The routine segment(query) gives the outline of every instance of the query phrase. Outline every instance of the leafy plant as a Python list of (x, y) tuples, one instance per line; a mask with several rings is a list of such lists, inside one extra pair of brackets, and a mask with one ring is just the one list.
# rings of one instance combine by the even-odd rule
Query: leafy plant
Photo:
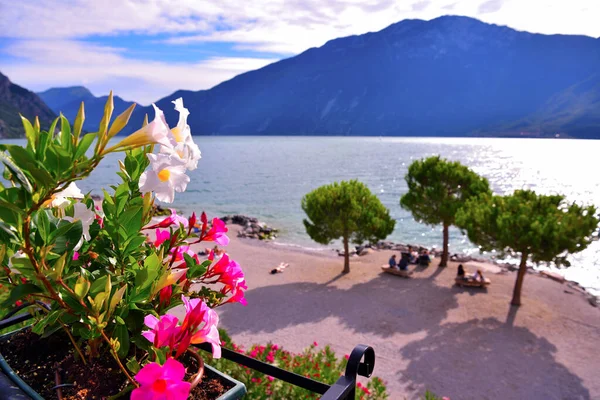
[[(108, 148), (109, 140), (125, 127), (133, 110), (132, 106), (112, 121), (113, 99), (110, 94), (98, 132), (81, 135), (85, 109), (83, 103), (72, 126), (62, 114), (47, 131), (40, 130), (39, 123), (22, 118), (27, 140), (26, 148), (8, 144), (0, 145), (0, 160), (5, 167), (3, 176), (9, 185), (0, 185), (0, 283), (5, 291), (2, 310), (21, 302), (47, 305), (36, 310), (32, 331), (40, 336), (62, 331), (67, 334), (83, 364), (92, 361), (105, 351), (110, 352), (133, 388), (132, 399), (150, 391), (147, 380), (141, 387), (129, 373), (148, 374), (143, 372), (158, 366), (173, 369), (179, 369), (177, 358), (193, 343), (211, 342), (215, 356), (219, 356), (220, 344), (217, 331), (218, 317), (213, 309), (226, 303), (244, 302), (245, 281), (241, 267), (226, 254), (217, 259), (213, 254), (203, 263), (189, 246), (202, 241), (212, 241), (223, 246), (228, 243), (226, 226), (216, 218), (210, 224), (204, 212), (198, 222), (195, 213), (188, 219), (172, 214), (164, 219), (154, 220), (154, 198), (171, 203), (176, 192), (184, 191), (189, 181), (185, 171), (195, 169), (201, 153), (193, 141), (186, 119), (188, 114), (181, 99), (175, 101), (175, 109), (181, 113), (178, 126), (170, 130), (161, 111), (155, 107), (156, 119), (113, 146)], [(75, 182), (88, 176), (106, 155), (115, 152), (124, 152), (124, 159), (119, 162), (121, 183), (105, 191), (101, 206), (79, 191)], [(187, 308), (182, 323), (167, 311), (182, 303)], [(156, 241), (149, 240), (145, 232), (156, 233)], [(182, 381), (181, 386), (189, 392), (190, 384)], [(200, 289), (192, 291), (191, 282), (197, 283)], [(158, 143), (161, 149), (156, 155), (152, 152)], [(138, 357), (138, 349), (150, 357)]]
[(443, 225), (443, 249), (440, 266), (445, 267), (448, 261), (449, 227), (455, 224), (455, 218), (458, 211), (467, 200), (485, 193), (491, 193), (488, 181), (471, 170), (458, 162), (453, 162), (443, 159), (437, 156), (427, 158), (415, 161), (410, 165), (405, 179), (410, 190), (400, 198), (400, 205), (411, 212), (415, 220), (431, 225)]
[(322, 186), (304, 196), (301, 205), (308, 218), (303, 220), (308, 235), (318, 243), (327, 244), (336, 239), (341, 238), (343, 242), (345, 255), (343, 273), (350, 273), (349, 256), (349, 241), (359, 245), (365, 241), (375, 242), (386, 238), (393, 230), (396, 222), (390, 217), (389, 212), (375, 195), (362, 183), (356, 180), (351, 180)]
[[(345, 370), (347, 362), (347, 356), (339, 360), (329, 346), (320, 348), (315, 342), (301, 353), (292, 353), (275, 344), (270, 343), (266, 345), (253, 345), (250, 349), (246, 350), (234, 343), (224, 330), (220, 330), (220, 336), (224, 347), (229, 348), (262, 361), (330, 385), (336, 382)], [(320, 395), (268, 376), (225, 359), (211, 361), (212, 365), (245, 384), (248, 392), (246, 398), (251, 400), (282, 399), (318, 399)], [(372, 377), (366, 386), (359, 383), (357, 385), (357, 398), (363, 400), (383, 400), (389, 397), (384, 383), (379, 377)]]
[(466, 231), (470, 240), (481, 247), (482, 251), (494, 250), (520, 254), (520, 263), (511, 304), (517, 306), (521, 305), (521, 290), (529, 259), (535, 263), (553, 261), (559, 265), (569, 266), (566, 256), (571, 253), (582, 251), (591, 243), (599, 222), (595, 206), (582, 206), (575, 203), (567, 203), (563, 195), (541, 195), (529, 190), (517, 190), (510, 196), (492, 196), (488, 195), (469, 199), (457, 215), (456, 222), (459, 227)]

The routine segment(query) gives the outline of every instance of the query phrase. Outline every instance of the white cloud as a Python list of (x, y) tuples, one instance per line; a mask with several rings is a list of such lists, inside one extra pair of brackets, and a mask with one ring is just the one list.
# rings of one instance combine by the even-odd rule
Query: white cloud
[(15, 43), (3, 51), (25, 57), (19, 61), (0, 60), (0, 69), (18, 83), (37, 89), (63, 85), (85, 84), (102, 93), (115, 86), (124, 96), (144, 102), (152, 101), (180, 88), (194, 90), (206, 88), (247, 70), (258, 68), (272, 61), (263, 58), (217, 57), (200, 62), (174, 63), (136, 60), (126, 55), (123, 49), (93, 45), (83, 46), (78, 40), (94, 35), (119, 38), (121, 34), (163, 35), (153, 40), (162, 41), (161, 45), (185, 49), (185, 45), (198, 42), (233, 43), (234, 49), (276, 53), (281, 56), (296, 54), (335, 38), (378, 30), (406, 18), (430, 19), (449, 13), (474, 17), (489, 22), (538, 33), (582, 34), (600, 37), (600, 25), (597, 20), (600, 10), (600, 0), (300, 0), (101, 0), (0, 0), (0, 37), (15, 38)]
[(109, 90), (114, 89), (116, 95), (145, 104), (155, 101), (179, 89), (195, 90), (206, 89), (246, 71), (261, 68), (277, 59), (222, 57), (215, 57), (196, 63), (178, 63), (137, 60), (126, 58), (121, 49), (93, 46), (70, 40), (53, 40), (49, 41), (27, 40), (17, 42), (4, 50), (9, 54), (26, 56), (22, 60), (9, 64), (2, 65), (2, 71), (14, 82), (33, 90), (43, 90), (49, 87), (80, 85), (88, 86), (97, 95), (107, 94)]

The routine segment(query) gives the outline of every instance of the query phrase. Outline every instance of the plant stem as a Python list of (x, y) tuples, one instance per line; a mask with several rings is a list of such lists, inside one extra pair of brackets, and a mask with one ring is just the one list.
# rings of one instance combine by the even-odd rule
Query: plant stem
[(117, 353), (114, 348), (110, 340), (102, 329), (100, 332), (103, 338), (107, 343), (111, 349), (111, 353), (112, 353), (120, 368), (127, 378), (136, 388), (139, 387), (138, 383), (132, 378), (123, 365), (120, 360)]
[(87, 364), (84, 356), (80, 348), (77, 344), (74, 338), (66, 325), (59, 320), (59, 322), (69, 337), (76, 351), (84, 364), (85, 365)]

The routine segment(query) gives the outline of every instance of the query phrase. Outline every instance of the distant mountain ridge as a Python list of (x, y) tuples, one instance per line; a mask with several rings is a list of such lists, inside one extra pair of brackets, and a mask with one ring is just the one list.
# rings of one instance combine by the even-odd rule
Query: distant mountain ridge
[[(178, 117), (170, 102), (181, 96), (191, 113), (188, 121), (194, 134), (254, 135), (301, 135), (492, 136), (552, 136), (556, 134), (584, 138), (600, 138), (597, 75), (600, 70), (600, 39), (582, 36), (532, 34), (463, 17), (445, 16), (430, 21), (404, 20), (377, 32), (331, 40), (319, 48), (312, 48), (298, 55), (237, 76), (208, 90), (194, 91), (180, 90), (158, 101), (157, 105), (164, 110), (169, 122), (174, 124)], [(151, 108), (139, 108), (133, 117), (131, 127), (139, 126), (145, 113), (153, 115)]]
[[(108, 96), (95, 97), (87, 88), (80, 86), (60, 88), (52, 88), (38, 94), (55, 113), (60, 115), (61, 111), (69, 121), (74, 121), (82, 101), (84, 102), (85, 112), (85, 119), (83, 129), (92, 132), (97, 131), (100, 122), (104, 112), (104, 107), (107, 100)], [(116, 116), (127, 109), (134, 102), (126, 101), (117, 96), (113, 97), (114, 108), (113, 115)]]
[[(321, 47), (309, 49), (298, 55), (237, 76), (210, 89), (197, 91), (180, 90), (156, 102), (173, 126), (178, 116), (170, 101), (182, 96), (191, 113), (188, 120), (194, 134), (211, 135), (360, 135), (391, 136), (511, 136), (600, 138), (600, 40), (584, 36), (531, 34), (465, 17), (445, 16), (430, 20), (403, 20), (380, 31), (331, 40)], [(83, 86), (45, 91), (40, 94), (55, 112), (62, 111), (69, 119), (73, 119), (81, 101), (86, 103), (86, 129), (95, 130), (100, 120), (106, 97), (96, 98)], [(139, 128), (145, 114), (153, 118), (153, 108), (138, 106), (124, 134)], [(115, 116), (131, 104), (115, 97)]]
[(11, 82), (8, 77), (0, 73), (0, 138), (11, 138), (24, 136), (24, 131), (21, 119), (19, 113), (33, 122), (37, 115), (42, 126), (48, 128), (51, 121), (55, 116), (48, 106), (34, 93), (22, 87)]

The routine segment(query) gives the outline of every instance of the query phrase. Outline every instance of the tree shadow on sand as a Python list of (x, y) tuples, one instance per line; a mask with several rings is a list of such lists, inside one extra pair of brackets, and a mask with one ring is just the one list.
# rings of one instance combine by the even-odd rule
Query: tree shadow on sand
[[(396, 333), (413, 333), (434, 328), (446, 318), (448, 311), (458, 306), (455, 296), (457, 292), (454, 288), (439, 286), (430, 278), (419, 278), (405, 279), (383, 273), (370, 281), (353, 285), (350, 289), (341, 289), (331, 284), (303, 283), (292, 283), (262, 287), (249, 290), (246, 294), (248, 305), (244, 307), (228, 307), (220, 310), (220, 316), (230, 334), (267, 332), (271, 333), (281, 329), (307, 323), (319, 322), (329, 317), (336, 317), (349, 329), (356, 332), (373, 334), (386, 337)], [(336, 277), (327, 283), (341, 279)]]
[(453, 323), (445, 324), (432, 331), (423, 339), (404, 346), (400, 352), (403, 358), (409, 361), (407, 368), (403, 371), (400, 380), (418, 393), (427, 388), (440, 395), (447, 396), (453, 399), (573, 399), (590, 399), (590, 393), (583, 385), (581, 379), (555, 360), (556, 347), (544, 338), (537, 336), (525, 327), (512, 327), (516, 310), (510, 310), (505, 324), (493, 318), (476, 319), (463, 323)]

